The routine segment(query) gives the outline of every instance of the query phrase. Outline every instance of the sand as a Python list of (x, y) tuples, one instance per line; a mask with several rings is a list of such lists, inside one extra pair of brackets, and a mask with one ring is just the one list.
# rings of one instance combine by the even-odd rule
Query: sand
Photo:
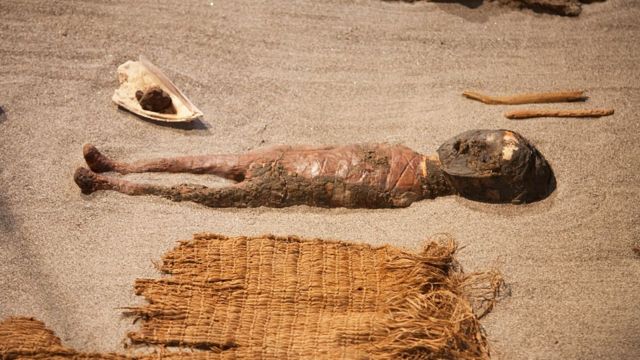
[[(499, 265), (511, 291), (483, 322), (497, 359), (628, 359), (640, 357), (640, 259), (631, 248), (640, 241), (640, 149), (637, 142), (640, 95), (640, 3), (634, 0), (612, 0), (585, 5), (579, 18), (568, 18), (504, 8), (492, 2), (473, 8), (454, 3), (392, 3), (373, 0), (229, 1), (167, 2), (143, 1), (65, 2), (3, 0), (0, 7), (0, 153), (0, 317), (30, 314), (46, 322), (68, 345), (83, 350), (120, 350), (125, 332), (133, 327), (118, 308), (139, 302), (131, 289), (135, 278), (157, 276), (152, 262), (194, 232), (209, 231), (231, 235), (288, 234), (397, 245), (416, 250), (429, 235), (446, 232), (466, 246), (458, 256), (468, 271)], [(533, 142), (552, 164), (558, 181), (557, 192), (543, 201), (525, 206), (481, 204), (454, 196), (419, 202), (406, 209), (372, 210), (320, 209), (306, 207), (215, 210), (191, 203), (176, 203), (157, 197), (131, 197), (110, 191), (83, 196), (71, 179), (74, 169), (83, 164), (81, 145), (89, 141), (117, 159), (130, 160), (161, 156), (244, 151), (274, 144), (344, 144), (358, 142), (398, 142), (429, 154), (448, 138), (473, 128), (508, 128), (519, 132)], [(142, 53), (162, 68), (206, 115), (191, 128), (176, 128), (147, 122), (116, 108), (109, 99), (117, 85), (116, 67)], [(461, 97), (463, 89), (498, 93), (586, 88), (591, 99), (585, 104), (567, 104), (567, 108), (614, 107), (614, 116), (595, 119), (538, 119), (515, 121), (503, 118), (507, 106), (489, 106)], [(147, 174), (127, 178), (170, 184), (184, 182), (221, 183), (209, 177)]]

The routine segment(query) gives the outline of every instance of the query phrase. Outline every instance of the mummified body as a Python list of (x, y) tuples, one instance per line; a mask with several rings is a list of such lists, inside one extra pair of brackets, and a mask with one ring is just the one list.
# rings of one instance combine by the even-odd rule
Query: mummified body
[(171, 187), (137, 184), (93, 174), (88, 169), (79, 169), (76, 175), (76, 181), (85, 193), (101, 190), (115, 190), (132, 195), (152, 194), (164, 196), (176, 201), (190, 200), (214, 207), (255, 207), (259, 206), (280, 207), (303, 204), (324, 207), (404, 207), (419, 199), (454, 193), (434, 161), (403, 146), (381, 144), (318, 148), (306, 147), (277, 147), (241, 155), (218, 155), (183, 157), (130, 164), (112, 162), (100, 154), (94, 147), (87, 145), (84, 149), (88, 165), (94, 172), (115, 171), (122, 173), (145, 172), (186, 172), (202, 174), (212, 174), (237, 181), (236, 185), (220, 188), (211, 188), (195, 185), (182, 185)]
[[(132, 195), (160, 195), (176, 201), (193, 201), (213, 207), (283, 207), (295, 205), (306, 205), (324, 207), (371, 208), (405, 207), (417, 200), (458, 193), (478, 200), (494, 202), (515, 201), (534, 201), (547, 195), (549, 179), (545, 179), (544, 195), (527, 192), (527, 184), (499, 184), (503, 189), (492, 189), (478, 164), (489, 164), (489, 175), (496, 175), (495, 170), (515, 162), (531, 161), (542, 157), (522, 138), (515, 139), (519, 146), (510, 150), (508, 160), (504, 155), (502, 135), (494, 147), (483, 138), (475, 142), (469, 141), (460, 150), (460, 144), (451, 143), (448, 147), (453, 149), (446, 154), (448, 160), (471, 156), (475, 162), (471, 163), (475, 175), (472, 179), (460, 181), (455, 171), (448, 175), (437, 156), (424, 156), (402, 145), (373, 144), (321, 147), (295, 146), (281, 146), (239, 155), (219, 155), (189, 156), (138, 162), (130, 164), (110, 160), (91, 145), (84, 145), (85, 159), (91, 170), (82, 167), (76, 171), (75, 181), (85, 194), (99, 190), (113, 190)], [(122, 174), (144, 172), (184, 172), (200, 174), (211, 174), (236, 181), (232, 186), (217, 188), (186, 184), (170, 187), (136, 183), (96, 174), (113, 170)], [(478, 196), (465, 194), (465, 184), (484, 192)], [(523, 159), (518, 158), (519, 152), (533, 149), (533, 155), (529, 151)], [(549, 168), (542, 158), (542, 166)], [(484, 149), (478, 152), (478, 145)], [(523, 176), (518, 174), (519, 182)]]

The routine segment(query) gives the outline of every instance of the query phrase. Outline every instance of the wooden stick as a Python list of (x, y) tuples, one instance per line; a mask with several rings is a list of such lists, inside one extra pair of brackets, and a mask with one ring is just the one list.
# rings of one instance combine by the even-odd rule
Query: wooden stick
[(588, 97), (584, 95), (584, 91), (573, 91), (551, 92), (520, 94), (509, 96), (490, 96), (475, 92), (469, 91), (465, 91), (462, 95), (468, 98), (480, 101), (486, 104), (493, 104), (510, 105), (536, 103), (570, 102), (575, 101), (585, 101)]
[(611, 115), (614, 113), (614, 109), (582, 109), (570, 110), (552, 109), (524, 109), (522, 110), (516, 110), (503, 114), (510, 119), (522, 119), (540, 117), (598, 117)]

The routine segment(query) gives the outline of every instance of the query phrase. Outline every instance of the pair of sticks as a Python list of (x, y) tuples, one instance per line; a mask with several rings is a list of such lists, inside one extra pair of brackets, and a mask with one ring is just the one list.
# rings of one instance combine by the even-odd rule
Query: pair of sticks
[[(584, 91), (574, 91), (552, 92), (521, 94), (509, 96), (489, 96), (477, 92), (465, 91), (462, 95), (468, 98), (480, 101), (486, 104), (511, 105), (538, 103), (573, 102), (574, 101), (585, 101), (588, 97), (584, 95)], [(523, 109), (511, 111), (504, 114), (506, 118), (513, 119), (522, 119), (538, 117), (598, 117), (612, 115), (615, 111), (612, 109)]]

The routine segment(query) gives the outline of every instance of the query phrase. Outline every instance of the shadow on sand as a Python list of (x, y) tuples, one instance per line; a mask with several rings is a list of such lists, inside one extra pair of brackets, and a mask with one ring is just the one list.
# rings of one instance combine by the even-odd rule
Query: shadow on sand
[(0, 106), (0, 124), (5, 123), (7, 119), (7, 115), (6, 112), (2, 106)]
[(168, 122), (158, 121), (146, 118), (137, 114), (130, 112), (123, 108), (119, 106), (118, 109), (120, 111), (133, 116), (140, 121), (162, 127), (188, 131), (196, 131), (205, 133), (209, 133), (210, 126), (206, 123), (200, 118), (193, 120), (189, 122)]
[(436, 5), (441, 10), (447, 13), (461, 18), (467, 21), (477, 23), (483, 23), (488, 20), (492, 12), (495, 13), (495, 8), (486, 9), (493, 6), (483, 6), (484, 0), (431, 0), (430, 2)]
[[(502, 7), (506, 9), (527, 9), (535, 13), (542, 14), (557, 15), (569, 17), (576, 17), (582, 12), (581, 5), (607, 1), (605, 0), (581, 0), (577, 3), (569, 0), (561, 1), (536, 0), (530, 1), (508, 0), (496, 0), (492, 1), (478, 0), (431, 0), (431, 2), (439, 4), (439, 7), (444, 11), (474, 22), (485, 22), (488, 16), (487, 14), (483, 15), (471, 14), (468, 11), (472, 9), (476, 9), (487, 3), (485, 7), (492, 6), (491, 11), (495, 12), (497, 7)], [(493, 2), (497, 3), (495, 5), (491, 4)]]
[(7, 204), (7, 202), (3, 194), (0, 194), (0, 232), (11, 233), (16, 229), (15, 222), (16, 220), (11, 210)]
[(481, 6), (482, 5), (484, 0), (433, 0), (431, 1), (435, 3), (450, 4), (457, 4), (461, 5), (470, 9), (475, 9)]

